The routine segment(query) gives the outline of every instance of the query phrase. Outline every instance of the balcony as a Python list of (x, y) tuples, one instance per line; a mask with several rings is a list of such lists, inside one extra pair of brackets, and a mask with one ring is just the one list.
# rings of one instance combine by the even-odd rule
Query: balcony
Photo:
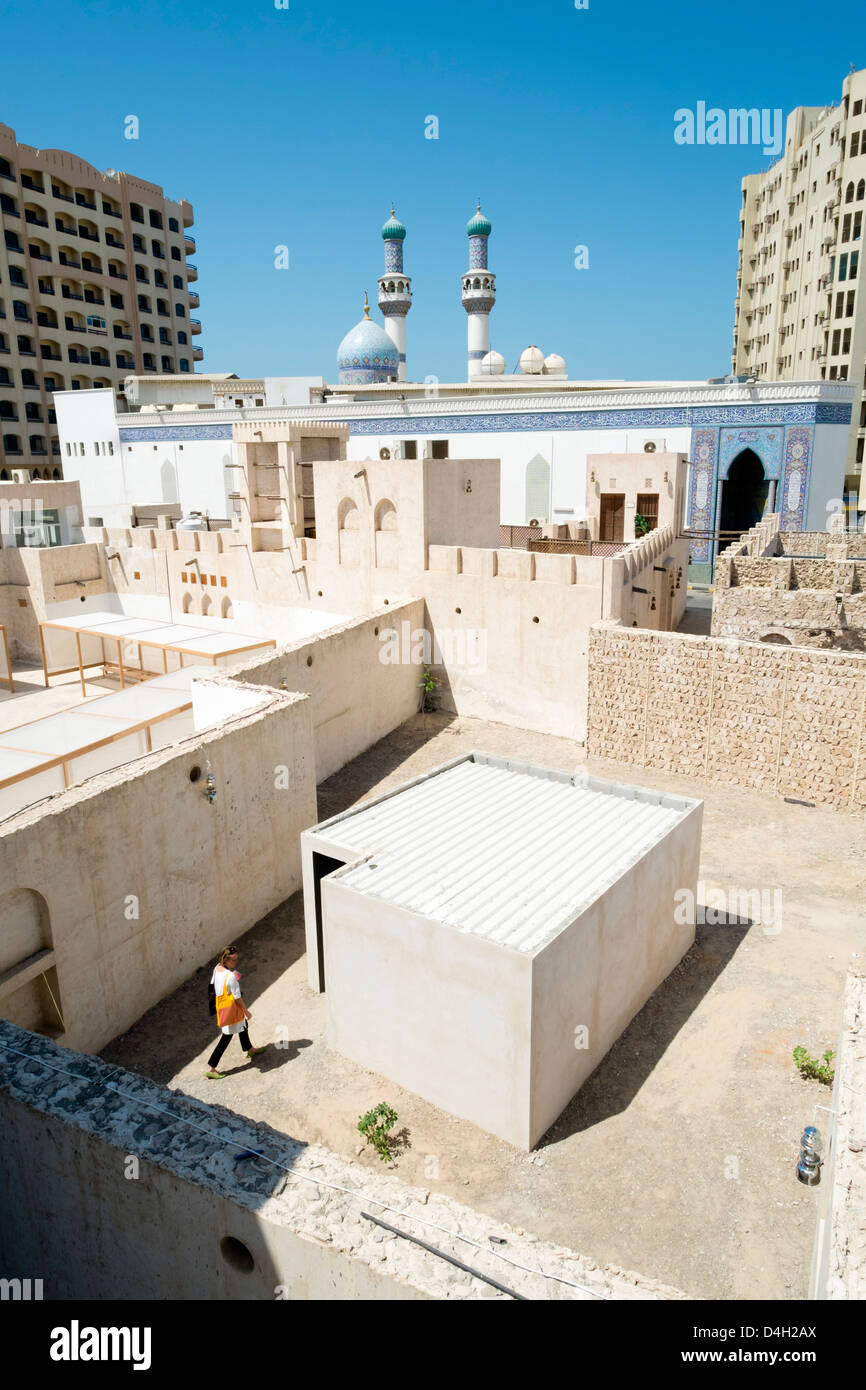
[(97, 296), (94, 292), (85, 290), (84, 295), (85, 301), (91, 304), (104, 305), (104, 298), (101, 294)]
[(25, 210), (25, 220), (28, 225), (38, 226), (48, 228), (50, 223), (45, 219), (38, 218), (35, 213)]
[(116, 354), (115, 362), (118, 368), (127, 370), (134, 371), (135, 367), (135, 362), (132, 357)]
[(187, 254), (195, 254), (196, 250), (196, 241), (190, 234), (186, 233), (184, 235), (184, 249)]
[(193, 361), (199, 361), (203, 360), (204, 353), (202, 346), (194, 346), (192, 352), (193, 350)]
[(88, 325), (86, 330), (88, 334), (99, 336), (108, 336), (107, 329), (105, 328), (100, 328)]
[(81, 261), (70, 260), (62, 251), (59, 255), (58, 260), (59, 264), (71, 268), (81, 268)]
[(82, 294), (74, 293), (64, 286), (61, 291), (63, 299), (83, 301), (85, 296)]
[(43, 347), (40, 349), (42, 360), (49, 360), (62, 361), (62, 354), (53, 352), (49, 349)]
[(190, 308), (198, 308), (200, 305), (200, 297), (197, 291), (189, 291), (188, 296)]
[(22, 186), (33, 191), (44, 193), (44, 186), (40, 183), (36, 183), (28, 174), (22, 174), (21, 179)]
[(121, 239), (115, 238), (110, 235), (110, 233), (106, 233), (105, 238), (106, 245), (110, 246), (116, 249), (125, 249), (125, 242)]
[(126, 273), (117, 271), (117, 270), (109, 266), (108, 271), (108, 277), (120, 279), (125, 281), (129, 278)]
[(97, 233), (93, 233), (83, 228), (80, 228), (78, 233), (81, 238), (95, 242), (99, 242), (99, 237)]
[(191, 262), (186, 262), (187, 278), (190, 281), (195, 281), (198, 277), (197, 267)]
[(77, 228), (72, 226), (68, 226), (59, 218), (55, 218), (55, 230), (62, 232), (65, 236), (76, 237), (78, 234)]
[(76, 192), (75, 199), (76, 205), (82, 207), (92, 210), (96, 210), (97, 206), (95, 202), (87, 201), (85, 195)]
[(71, 363), (82, 364), (86, 364), (90, 362), (90, 357), (88, 353), (83, 351), (79, 351), (76, 349), (69, 349), (67, 353), (68, 359)]
[(61, 192), (57, 186), (52, 185), (51, 191), (53, 196), (58, 199), (71, 203), (75, 203), (73, 196)]
[(125, 333), (121, 331), (116, 327), (113, 330), (113, 335), (115, 339), (126, 340), (132, 340), (133, 335), (130, 333)]
[(190, 317), (189, 322), (192, 334), (201, 333), (202, 329), (201, 323), (198, 319)]
[(52, 260), (51, 256), (38, 250), (34, 250), (31, 246), (29, 252), (31, 259), (34, 259), (48, 261)]
[(37, 324), (42, 327), (57, 328), (56, 315), (51, 314), (50, 316), (48, 312), (37, 312)]

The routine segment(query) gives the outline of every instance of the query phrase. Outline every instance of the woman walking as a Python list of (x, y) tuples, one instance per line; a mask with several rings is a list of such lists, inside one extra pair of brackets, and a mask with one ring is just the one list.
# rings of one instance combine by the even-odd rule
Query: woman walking
[(266, 1050), (266, 1046), (252, 1048), (247, 1025), (252, 1016), (243, 1000), (238, 975), (235, 968), (238, 960), (238, 950), (234, 945), (224, 948), (220, 953), (219, 960), (212, 977), (212, 984), (215, 992), (217, 1017), (222, 1035), (208, 1060), (207, 1079), (223, 1079), (226, 1074), (216, 1069), (233, 1035), (237, 1035), (245, 1053), (252, 1058)]

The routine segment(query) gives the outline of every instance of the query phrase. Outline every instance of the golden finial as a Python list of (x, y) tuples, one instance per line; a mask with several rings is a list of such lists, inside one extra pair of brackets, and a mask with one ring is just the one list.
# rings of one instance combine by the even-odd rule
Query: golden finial
[(364, 314), (364, 318), (369, 321), (370, 315), (370, 309), (368, 299), (368, 295), (365, 289)]
[(394, 204), (392, 200), (391, 209), (391, 217), (395, 217), (396, 216)]
[(481, 211), (481, 205), (480, 196), (477, 201), (477, 212), (480, 213)]

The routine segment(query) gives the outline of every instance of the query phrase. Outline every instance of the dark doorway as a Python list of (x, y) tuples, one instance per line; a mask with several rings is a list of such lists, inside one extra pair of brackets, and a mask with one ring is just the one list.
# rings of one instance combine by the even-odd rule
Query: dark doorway
[(736, 456), (729, 467), (728, 476), (722, 487), (721, 518), (717, 524), (720, 531), (740, 534), (749, 530), (761, 520), (767, 507), (769, 487), (761, 460), (753, 450), (747, 448)]
[(624, 535), (625, 494), (609, 494), (600, 495), (599, 534), (599, 540), (603, 542), (623, 542)]
[(318, 985), (320, 993), (325, 991), (325, 972), (321, 883), (322, 879), (336, 869), (343, 867), (345, 862), (325, 855), (319, 852), (313, 852), (313, 869), (315, 892), (315, 903), (318, 967)]

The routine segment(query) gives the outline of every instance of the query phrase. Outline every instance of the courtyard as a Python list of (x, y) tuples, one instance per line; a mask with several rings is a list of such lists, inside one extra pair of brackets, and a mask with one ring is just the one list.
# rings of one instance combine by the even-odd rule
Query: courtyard
[[(321, 1143), (374, 1172), (382, 1165), (357, 1132), (358, 1116), (384, 1099), (397, 1110), (402, 1137), (395, 1173), (409, 1185), (447, 1193), (468, 1206), (570, 1247), (597, 1262), (637, 1271), (699, 1298), (798, 1299), (806, 1296), (818, 1194), (795, 1181), (798, 1140), (805, 1123), (821, 1124), (829, 1090), (799, 1077), (790, 1054), (800, 1042), (814, 1054), (837, 1045), (845, 969), (863, 960), (864, 926), (855, 905), (865, 899), (866, 863), (861, 820), (854, 815), (791, 804), (760, 794), (591, 759), (589, 772), (705, 800), (700, 882), (711, 906), (718, 891), (759, 892), (782, 909), (769, 920), (728, 919), (715, 926), (699, 919), (695, 945), (637, 1016), (531, 1155), (523, 1153), (327, 1049), (324, 999), (307, 985), (302, 895), (297, 893), (242, 937), (240, 965), (254, 1044), (272, 1046), (249, 1066), (234, 1043), (225, 1058), (226, 1079), (208, 1082), (203, 1072), (216, 1035), (204, 1001), (211, 967), (204, 968), (101, 1052), (104, 1059), (304, 1140)], [(566, 740), (462, 717), (418, 715), (335, 774), (317, 791), (320, 821), (473, 748), (569, 771), (584, 761), (583, 749)]]

